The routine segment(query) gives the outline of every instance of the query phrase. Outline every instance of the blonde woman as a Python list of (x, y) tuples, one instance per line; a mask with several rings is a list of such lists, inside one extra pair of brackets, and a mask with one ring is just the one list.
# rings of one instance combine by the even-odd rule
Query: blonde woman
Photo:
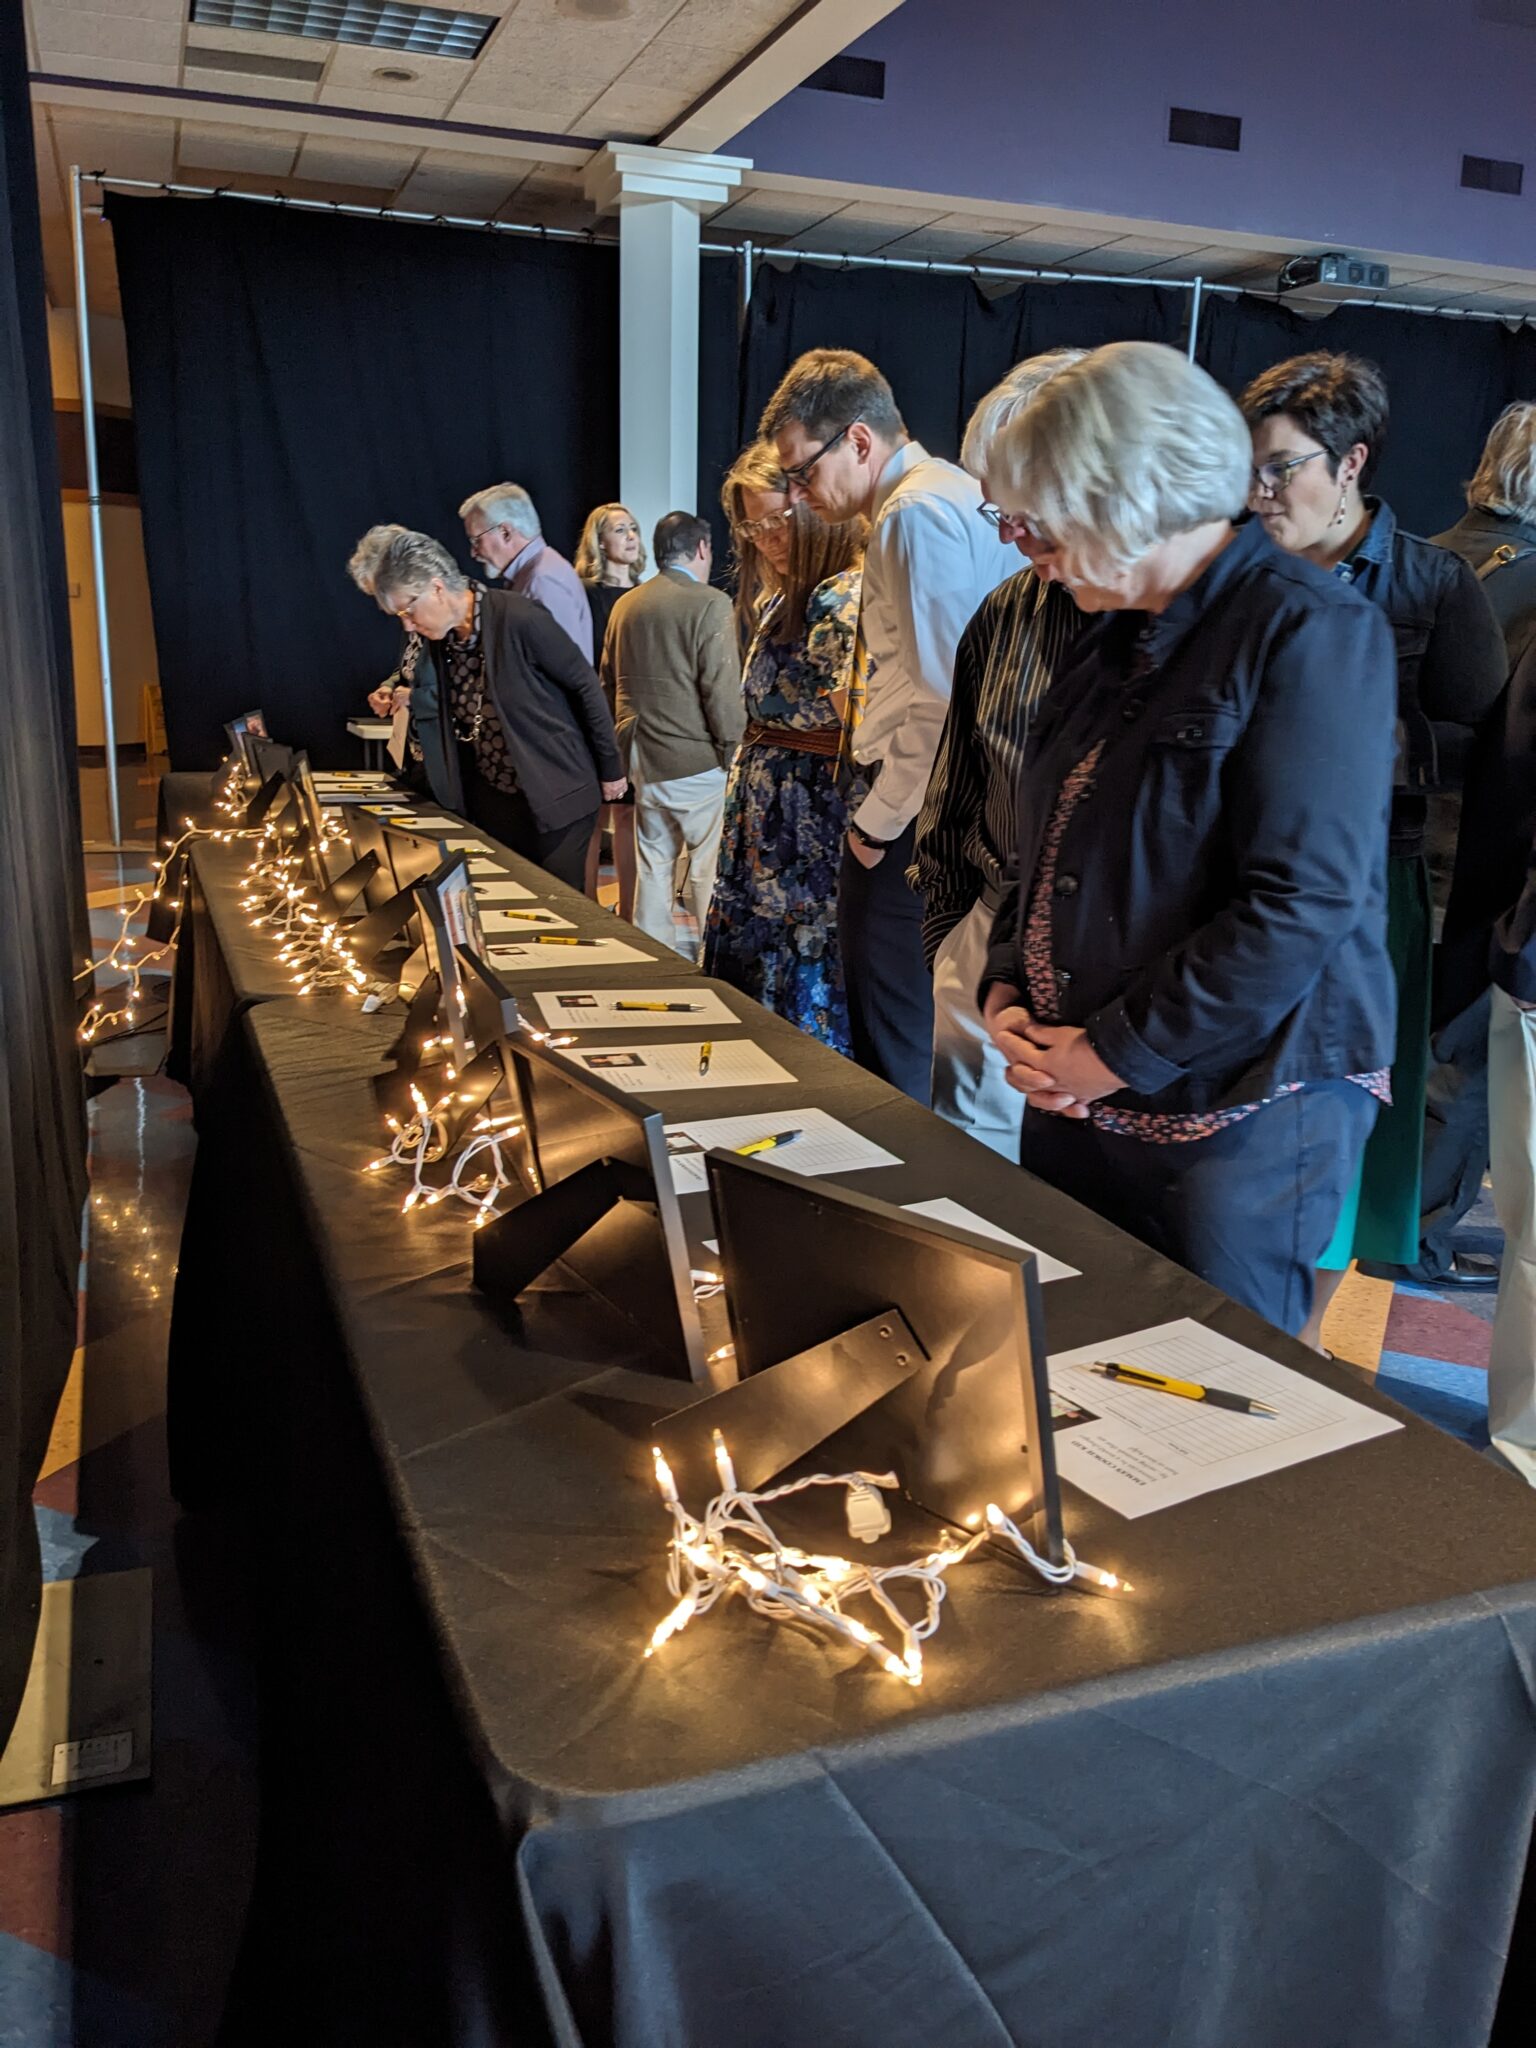
[(864, 793), (862, 779), (842, 771), (840, 761), (867, 528), (862, 518), (828, 526), (806, 507), (791, 507), (772, 444), (760, 442), (742, 454), (726, 479), (721, 498), (733, 532), (738, 573), (738, 616), (747, 645), (743, 687), (748, 721), (728, 784), (717, 878), (704, 935), (704, 967), (836, 1050), (850, 1052), (848, 1013), (836, 932), (837, 879), (849, 809)]
[[(639, 524), (624, 505), (611, 502), (594, 508), (585, 522), (573, 565), (584, 586), (592, 616), (594, 643), (599, 666), (609, 618), (619, 599), (641, 582), (647, 561)], [(623, 919), (632, 919), (636, 882), (636, 858), (634, 828), (634, 795), (631, 787), (620, 804), (604, 807), (588, 851), (585, 893), (596, 901), (604, 829), (612, 836), (619, 893), (618, 912)]]

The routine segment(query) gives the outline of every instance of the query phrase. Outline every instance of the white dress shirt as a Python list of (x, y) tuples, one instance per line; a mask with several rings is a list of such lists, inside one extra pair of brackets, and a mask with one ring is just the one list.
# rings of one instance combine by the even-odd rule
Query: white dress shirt
[(962, 632), (985, 597), (1019, 565), (1015, 553), (1000, 546), (996, 531), (977, 514), (982, 498), (978, 483), (955, 464), (930, 456), (920, 444), (910, 440), (891, 456), (878, 481), (864, 569), (860, 625), (872, 663), (865, 714), (852, 746), (860, 763), (882, 763), (880, 778), (855, 815), (861, 830), (885, 842), (898, 838), (921, 808), (945, 720), (956, 652)]

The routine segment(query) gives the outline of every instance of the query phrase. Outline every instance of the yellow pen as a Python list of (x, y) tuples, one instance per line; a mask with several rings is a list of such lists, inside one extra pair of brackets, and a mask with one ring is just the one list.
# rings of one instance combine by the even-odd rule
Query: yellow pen
[(693, 1013), (704, 1006), (683, 1002), (620, 1000), (615, 1003), (615, 1009), (622, 1012)]
[(738, 1156), (750, 1156), (789, 1144), (801, 1137), (804, 1133), (797, 1128), (764, 1136), (742, 1144), (734, 1149)]
[(698, 1075), (703, 1076), (708, 1073), (712, 1057), (713, 1047), (712, 1042), (705, 1042), (701, 1045), (698, 1066)]
[(1095, 1363), (1088, 1366), (1088, 1370), (1113, 1381), (1190, 1400), (1233, 1411), (1275, 1417), (1279, 1412), (1267, 1404), (1244, 1396), (1140, 1368), (1117, 1363)]

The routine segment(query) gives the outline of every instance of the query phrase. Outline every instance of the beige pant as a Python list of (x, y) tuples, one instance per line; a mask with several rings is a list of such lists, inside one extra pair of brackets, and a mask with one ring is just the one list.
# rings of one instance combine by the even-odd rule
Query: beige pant
[(1490, 1023), (1488, 1084), (1494, 1201), (1506, 1240), (1491, 1346), (1488, 1381), (1490, 1435), (1495, 1445), (1532, 1485), (1536, 1485), (1536, 1011), (1523, 1011), (1502, 989), (1494, 988)]
[(931, 1103), (933, 1111), (1016, 1164), (1019, 1159), (1024, 1097), (1007, 1084), (1005, 1063), (992, 1042), (980, 1014), (976, 992), (985, 966), (994, 914), (979, 900), (965, 918), (947, 933), (935, 957), (933, 982), (934, 1024)]
[(719, 768), (684, 777), (638, 783), (635, 808), (637, 870), (634, 923), (643, 931), (678, 951), (692, 952), (692, 947), (680, 944), (674, 912), (680, 856), (689, 857), (684, 897), (702, 935), (715, 880), (723, 818), (726, 771)]

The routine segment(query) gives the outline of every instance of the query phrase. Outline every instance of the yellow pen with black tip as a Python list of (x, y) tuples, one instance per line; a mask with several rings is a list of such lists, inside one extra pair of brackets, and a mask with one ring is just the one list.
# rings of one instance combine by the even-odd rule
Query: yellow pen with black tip
[(709, 1072), (713, 1050), (713, 1043), (706, 1041), (701, 1045), (698, 1066), (698, 1075), (703, 1076)]
[(745, 1157), (779, 1148), (789, 1144), (800, 1138), (804, 1134), (799, 1128), (762, 1136), (733, 1148), (737, 1155)]
[(1236, 1412), (1276, 1417), (1279, 1411), (1265, 1403), (1239, 1394), (1162, 1374), (1146, 1369), (1113, 1362), (1097, 1362), (1088, 1365), (1087, 1370), (1113, 1381), (1198, 1402)]

